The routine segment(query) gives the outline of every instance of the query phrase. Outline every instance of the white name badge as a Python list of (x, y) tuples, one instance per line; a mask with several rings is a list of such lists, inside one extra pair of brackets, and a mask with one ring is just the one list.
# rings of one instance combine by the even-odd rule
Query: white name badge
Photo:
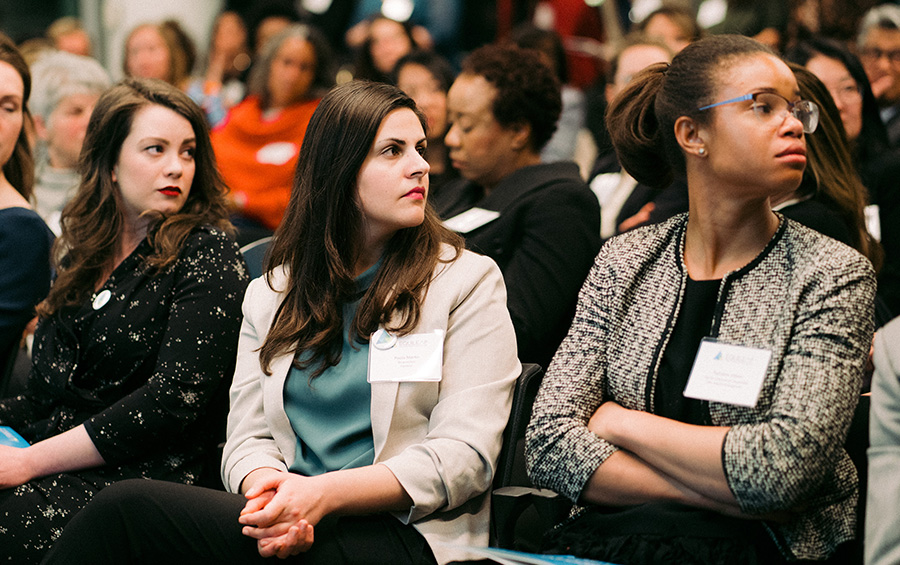
[(881, 240), (881, 227), (879, 206), (875, 204), (865, 206), (864, 211), (865, 219), (867, 230), (873, 238), (880, 242)]
[(470, 209), (444, 221), (443, 225), (449, 229), (458, 233), (468, 233), (496, 219), (500, 216), (500, 212), (474, 207)]
[(696, 399), (750, 407), (755, 406), (759, 396), (771, 356), (770, 350), (720, 343), (711, 338), (705, 338), (700, 345), (683, 396)]
[(435, 330), (430, 333), (416, 334), (399, 337), (391, 334), (382, 328), (374, 332), (370, 338), (368, 364), (368, 382), (440, 382), (442, 375), (442, 359), (444, 335), (444, 330)]

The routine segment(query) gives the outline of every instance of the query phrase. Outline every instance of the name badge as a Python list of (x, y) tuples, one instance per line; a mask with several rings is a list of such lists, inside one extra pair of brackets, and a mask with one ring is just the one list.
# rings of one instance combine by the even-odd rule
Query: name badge
[(500, 216), (499, 212), (476, 207), (470, 209), (444, 221), (443, 225), (449, 229), (458, 233), (468, 233), (493, 221)]
[(371, 334), (368, 362), (368, 382), (440, 382), (442, 375), (442, 360), (444, 331), (439, 329), (429, 333), (400, 336), (393, 335), (382, 328)]
[(771, 356), (770, 350), (720, 343), (711, 338), (703, 338), (699, 348), (684, 393), (686, 397), (722, 403), (750, 407), (755, 406), (759, 396)]
[(873, 238), (880, 242), (882, 233), (881, 232), (880, 212), (879, 207), (877, 204), (866, 205), (864, 209), (865, 221), (867, 230)]

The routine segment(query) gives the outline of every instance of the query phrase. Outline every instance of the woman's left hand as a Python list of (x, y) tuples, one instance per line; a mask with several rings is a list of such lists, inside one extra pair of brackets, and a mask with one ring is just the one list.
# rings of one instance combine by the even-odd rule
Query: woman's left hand
[(309, 524), (306, 520), (301, 520), (298, 525), (291, 526), (287, 533), (281, 536), (259, 540), (257, 542), (259, 554), (265, 558), (274, 556), (280, 559), (285, 559), (291, 556), (307, 551), (311, 547), (314, 540), (314, 535), (313, 526)]
[(600, 405), (591, 417), (588, 423), (588, 430), (611, 443), (615, 443), (612, 438), (612, 424), (617, 421), (626, 413), (630, 411), (613, 401), (606, 401)]
[(0, 446), (0, 489), (4, 489), (17, 487), (35, 478), (32, 462), (27, 451), (29, 448), (21, 448), (6, 446)]

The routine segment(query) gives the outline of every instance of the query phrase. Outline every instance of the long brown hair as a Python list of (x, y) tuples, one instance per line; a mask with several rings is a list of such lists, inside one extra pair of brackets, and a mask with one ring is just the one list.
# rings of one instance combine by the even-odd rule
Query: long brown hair
[(0, 32), (0, 60), (12, 66), (22, 79), (23, 85), (22, 105), (23, 123), (12, 154), (6, 163), (2, 163), (2, 170), (7, 180), (25, 199), (30, 201), (33, 194), (34, 174), (34, 162), (30, 144), (28, 140), (28, 129), (31, 123), (31, 117), (27, 105), (31, 90), (31, 77), (28, 65), (10, 38)]
[(842, 123), (839, 112), (828, 90), (815, 74), (800, 65), (788, 63), (797, 80), (801, 97), (815, 103), (820, 109), (818, 126), (814, 133), (807, 136), (809, 154), (808, 169), (814, 178), (817, 195), (837, 210), (847, 225), (851, 227), (852, 246), (868, 257), (877, 270), (883, 258), (880, 247), (867, 231), (864, 210), (867, 203), (867, 193), (856, 171), (851, 155), (851, 147)]
[[(352, 81), (336, 88), (324, 97), (311, 118), (299, 156), (292, 195), (284, 218), (275, 234), (267, 264), (267, 282), (273, 289), (286, 295), (260, 350), (260, 363), (267, 375), (274, 356), (288, 352), (304, 354), (295, 356), (295, 366), (306, 368), (316, 364), (312, 379), (339, 362), (344, 328), (343, 305), (350, 302), (356, 292), (354, 266), (361, 249), (364, 216), (357, 199), (357, 176), (384, 118), (394, 110), (405, 108), (415, 111), (424, 127), (424, 119), (410, 98), (393, 86), (362, 81)], [(388, 242), (374, 280), (361, 299), (350, 328), (350, 338), (363, 342), (381, 325), (401, 335), (411, 332), (418, 322), (424, 297), (438, 261), (450, 261), (458, 255), (463, 243), (459, 236), (444, 228), (430, 206), (426, 206), (424, 223), (397, 231)], [(276, 269), (287, 274), (285, 288), (273, 287), (273, 273)], [(445, 242), (457, 250), (453, 258), (441, 259), (442, 246)]]
[(91, 116), (80, 158), (81, 182), (74, 197), (65, 207), (61, 216), (61, 234), (54, 244), (53, 259), (58, 276), (46, 300), (37, 307), (41, 316), (50, 315), (63, 306), (79, 304), (91, 293), (103, 274), (112, 267), (119, 238), (125, 222), (124, 206), (119, 188), (112, 179), (112, 171), (118, 160), (122, 144), (130, 132), (135, 113), (149, 105), (158, 105), (168, 108), (190, 121), (196, 139), (194, 178), (185, 204), (179, 212), (169, 215), (145, 212), (152, 220), (148, 236), (153, 246), (153, 253), (145, 259), (150, 268), (160, 270), (174, 262), (188, 234), (198, 225), (211, 225), (226, 231), (231, 230), (225, 197), (225, 186), (218, 172), (209, 138), (209, 131), (203, 111), (185, 94), (166, 82), (153, 79), (125, 79), (110, 89), (100, 97)]

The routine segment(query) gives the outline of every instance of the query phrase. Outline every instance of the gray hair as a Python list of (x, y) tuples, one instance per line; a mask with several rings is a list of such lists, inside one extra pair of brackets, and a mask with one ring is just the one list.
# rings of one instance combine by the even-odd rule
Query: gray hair
[(111, 80), (106, 70), (95, 59), (60, 51), (55, 51), (42, 56), (31, 66), (32, 80), (32, 92), (29, 106), (32, 113), (38, 116), (46, 122), (62, 100), (71, 95), (88, 93), (98, 95), (111, 86)]
[(316, 58), (316, 68), (313, 83), (310, 88), (310, 96), (321, 96), (334, 86), (334, 72), (331, 51), (327, 40), (317, 28), (304, 24), (292, 24), (266, 42), (251, 69), (248, 79), (248, 94), (259, 96), (262, 108), (268, 108), (270, 95), (268, 87), (268, 78), (272, 64), (279, 49), (289, 39), (297, 38), (308, 42), (312, 45)]
[(877, 28), (900, 31), (900, 6), (889, 4), (884, 4), (873, 7), (866, 12), (861, 21), (859, 27), (859, 32), (857, 36), (857, 43), (859, 47), (863, 47), (869, 33), (875, 28)]

